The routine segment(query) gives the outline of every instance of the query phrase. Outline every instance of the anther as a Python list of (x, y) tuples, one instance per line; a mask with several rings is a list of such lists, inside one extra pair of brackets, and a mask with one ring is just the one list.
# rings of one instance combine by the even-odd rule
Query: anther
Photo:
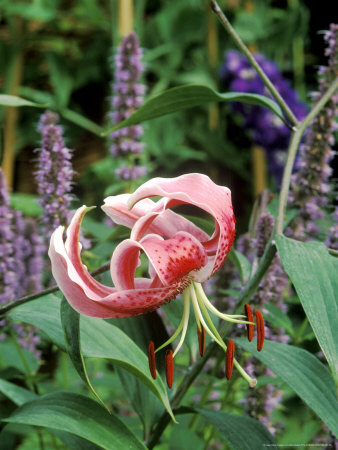
[[(253, 322), (253, 312), (251, 307), (249, 304), (245, 304), (245, 313), (249, 322)], [(248, 324), (246, 325), (247, 333), (247, 337), (250, 342), (252, 341), (254, 333), (254, 325)]]
[(198, 325), (197, 326), (197, 330), (199, 345), (199, 350), (200, 356), (204, 356), (205, 350), (205, 330), (203, 326), (201, 325), (200, 324), (200, 329)]
[(260, 311), (257, 311), (256, 314), (257, 337), (257, 350), (260, 351), (262, 350), (264, 342), (265, 331), (264, 326), (264, 320), (262, 315)]
[(150, 341), (148, 345), (148, 359), (150, 372), (153, 379), (156, 379), (157, 376), (156, 369), (155, 353), (154, 348), (154, 342), (152, 341)]
[(230, 379), (232, 375), (234, 358), (235, 352), (235, 344), (233, 340), (229, 340), (227, 344), (226, 357), (226, 365), (225, 369), (226, 373), (226, 377), (228, 380)]
[(171, 389), (173, 382), (174, 365), (173, 352), (172, 350), (167, 350), (165, 356), (165, 367), (167, 386), (168, 384), (169, 389)]

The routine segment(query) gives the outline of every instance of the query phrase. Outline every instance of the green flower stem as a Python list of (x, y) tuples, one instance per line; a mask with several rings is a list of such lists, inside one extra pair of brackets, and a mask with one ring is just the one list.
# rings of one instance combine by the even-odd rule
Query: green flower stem
[(232, 26), (220, 8), (218, 4), (215, 0), (211, 0), (211, 7), (217, 16), (224, 27), (228, 32), (231, 36), (240, 50), (242, 51), (258, 74), (271, 94), (279, 105), (285, 114), (285, 116), (289, 119), (293, 126), (295, 126), (298, 124), (298, 120), (288, 106), (279, 93), (263, 70), (257, 62), (250, 51), (245, 44), (241, 39)]
[(301, 121), (292, 134), (287, 156), (287, 158), (283, 174), (282, 184), (279, 199), (278, 211), (275, 230), (276, 234), (282, 234), (283, 228), (284, 216), (289, 192), (291, 176), (295, 158), (300, 141), (306, 129), (314, 118), (316, 117), (338, 88), (338, 76), (325, 93), (305, 118)]
[[(48, 288), (40, 291), (20, 298), (9, 303), (1, 307), (0, 308), (0, 317), (14, 308), (20, 305), (48, 294), (56, 292), (60, 289), (57, 285), (55, 285)], [(108, 263), (89, 273), (93, 276), (101, 274), (109, 270), (110, 266), (110, 263)]]

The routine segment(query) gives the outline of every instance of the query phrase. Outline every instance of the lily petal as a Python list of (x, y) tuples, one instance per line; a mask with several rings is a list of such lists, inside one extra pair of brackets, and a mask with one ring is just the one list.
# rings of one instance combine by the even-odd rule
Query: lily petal
[(156, 196), (168, 197), (171, 200), (166, 203), (166, 208), (181, 204), (192, 204), (204, 210), (213, 216), (216, 226), (214, 234), (209, 241), (203, 244), (208, 251), (215, 253), (213, 265), (209, 276), (219, 269), (231, 247), (235, 236), (235, 220), (231, 200), (231, 194), (229, 189), (225, 187), (216, 185), (210, 178), (205, 175), (194, 173), (170, 179), (162, 178), (155, 178), (150, 180), (139, 187), (130, 197), (128, 201), (129, 208), (133, 208), (139, 201), (149, 197)]
[(180, 285), (176, 283), (168, 286), (158, 288), (150, 287), (151, 280), (141, 278), (135, 280), (135, 289), (131, 289), (122, 291), (117, 291), (116, 289), (101, 285), (109, 293), (100, 295), (88, 278), (82, 278), (75, 267), (67, 254), (65, 246), (63, 242), (63, 227), (60, 227), (52, 234), (49, 251), (49, 256), (52, 263), (52, 269), (53, 275), (59, 287), (73, 308), (82, 314), (93, 317), (106, 318), (131, 317), (150, 312), (156, 309), (164, 303), (169, 301), (177, 295), (182, 289)]
[[(180, 231), (186, 231), (194, 236), (202, 242), (210, 240), (210, 237), (205, 232), (188, 220), (172, 211), (166, 209), (165, 203), (166, 199), (161, 200), (157, 203), (149, 199), (144, 199), (138, 203), (131, 209), (127, 206), (132, 194), (123, 194), (109, 197), (104, 200), (105, 204), (101, 208), (115, 223), (126, 226), (131, 229), (135, 228), (131, 237), (136, 240), (140, 240), (145, 234), (150, 233), (158, 234), (164, 237), (171, 237)], [(137, 222), (137, 228), (134, 226)]]
[(186, 232), (179, 232), (173, 237), (165, 240), (157, 235), (152, 234), (145, 237), (139, 242), (129, 239), (125, 240), (116, 247), (111, 262), (111, 273), (114, 284), (118, 289), (134, 289), (134, 276), (140, 250), (146, 254), (152, 267), (161, 282), (164, 286), (172, 284), (183, 285), (187, 276), (194, 280), (194, 272), (198, 272), (200, 268), (207, 264), (208, 260), (205, 250), (198, 240)]

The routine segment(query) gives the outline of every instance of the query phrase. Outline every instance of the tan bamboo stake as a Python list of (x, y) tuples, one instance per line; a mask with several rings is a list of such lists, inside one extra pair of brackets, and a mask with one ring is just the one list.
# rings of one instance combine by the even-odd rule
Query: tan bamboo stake
[[(207, 2), (207, 46), (208, 58), (209, 66), (213, 76), (217, 69), (218, 62), (219, 48), (218, 42), (217, 23), (217, 19), (209, 6), (209, 2)], [(209, 106), (208, 123), (211, 131), (218, 129), (219, 125), (219, 111), (218, 104), (214, 103)]]
[(266, 160), (265, 153), (261, 147), (257, 146), (253, 146), (251, 149), (252, 159), (253, 171), (254, 189), (254, 193), (255, 197), (263, 191), (267, 186)]
[(132, 31), (133, 31), (133, 23), (134, 17), (133, 4), (133, 0), (119, 0), (118, 13), (118, 20), (119, 34), (122, 38)]
[[(14, 170), (15, 160), (15, 144), (17, 124), (19, 112), (19, 108), (13, 107), (8, 107), (5, 114), (4, 123), (4, 131), (3, 142), (4, 146), (3, 151), (3, 157), (2, 166), (9, 190), (13, 187)], [(19, 94), (19, 88), (21, 83), (23, 70), (23, 62), (24, 56), (23, 51), (19, 49), (15, 58), (12, 73), (11, 85), (8, 94), (16, 96)], [(17, 19), (17, 27), (18, 38), (21, 34), (22, 23), (20, 19)]]

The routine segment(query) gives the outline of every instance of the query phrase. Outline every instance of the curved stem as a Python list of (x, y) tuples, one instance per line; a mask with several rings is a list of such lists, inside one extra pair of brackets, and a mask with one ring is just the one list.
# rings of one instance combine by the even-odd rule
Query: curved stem
[(325, 93), (305, 118), (300, 123), (298, 127), (294, 131), (292, 135), (288, 151), (287, 158), (283, 174), (282, 184), (279, 198), (279, 202), (275, 234), (282, 234), (283, 230), (284, 217), (289, 191), (292, 171), (296, 155), (300, 141), (306, 129), (314, 118), (316, 117), (338, 88), (338, 76)]
[(248, 59), (250, 63), (260, 77), (267, 88), (276, 101), (292, 124), (294, 126), (298, 125), (298, 121), (293, 113), (279, 93), (263, 70), (257, 62), (252, 54), (236, 32), (220, 8), (216, 1), (212, 0), (211, 3), (211, 7), (217, 16), (224, 27), (228, 32), (234, 40), (239, 49), (241, 50)]
[[(56, 285), (55, 285), (48, 288), (40, 291), (20, 298), (9, 303), (4, 306), (0, 307), (0, 317), (14, 308), (23, 304), (30, 301), (51, 293), (57, 292), (60, 288)], [(104, 273), (110, 269), (110, 263), (106, 263), (108, 264), (103, 265), (93, 271), (89, 273), (94, 276)]]

